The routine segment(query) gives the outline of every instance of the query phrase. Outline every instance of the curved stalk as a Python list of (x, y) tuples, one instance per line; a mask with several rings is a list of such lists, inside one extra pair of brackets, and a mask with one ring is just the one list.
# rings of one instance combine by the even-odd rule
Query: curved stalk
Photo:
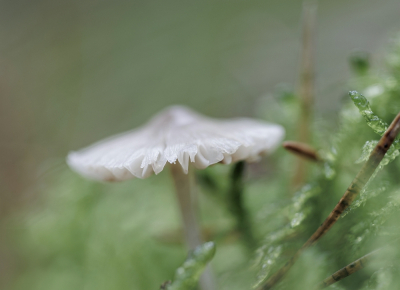
[(254, 236), (250, 219), (249, 215), (244, 205), (244, 180), (243, 182), (246, 164), (243, 160), (234, 165), (233, 169), (230, 176), (231, 181), (229, 190), (228, 195), (230, 210), (236, 220), (236, 229), (240, 234), (242, 239), (246, 246), (248, 250), (253, 250), (257, 247), (257, 242)]

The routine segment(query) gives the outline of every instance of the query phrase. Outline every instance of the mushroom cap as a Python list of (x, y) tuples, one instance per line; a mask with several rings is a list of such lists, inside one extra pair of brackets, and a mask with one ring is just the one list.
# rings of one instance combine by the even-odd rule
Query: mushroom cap
[(70, 152), (67, 158), (68, 165), (77, 172), (88, 178), (105, 181), (124, 181), (135, 177), (146, 178), (153, 173), (157, 174), (162, 171), (167, 162), (172, 163), (179, 162), (184, 172), (188, 172), (189, 161), (197, 168), (202, 169), (219, 162), (227, 164), (241, 160), (254, 161), (261, 155), (272, 152), (281, 142), (284, 136), (284, 130), (282, 126), (245, 118), (222, 120), (205, 117), (183, 106), (173, 106), (165, 109), (151, 119), (148, 123), (137, 129), (108, 138), (76, 152)]

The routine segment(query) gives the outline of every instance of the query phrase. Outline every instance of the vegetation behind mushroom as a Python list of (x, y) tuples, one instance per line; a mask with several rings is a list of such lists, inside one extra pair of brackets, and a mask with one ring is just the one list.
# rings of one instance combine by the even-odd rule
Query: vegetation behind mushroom
[[(99, 185), (81, 180), (64, 168), (55, 181), (50, 183), (42, 200), (35, 211), (23, 216), (18, 215), (12, 223), (19, 228), (16, 242), (24, 262), (21, 278), (11, 289), (72, 289), (157, 289), (161, 283), (174, 277), (174, 272), (185, 260), (186, 254), (181, 248), (169, 243), (167, 236), (174, 228), (178, 228), (178, 218), (173, 209), (174, 204), (173, 195), (165, 193), (172, 187), (166, 175), (162, 172), (158, 178), (112, 185)], [(321, 119), (314, 123), (315, 140), (313, 145), (321, 150), (321, 156), (326, 162), (322, 166), (315, 165), (309, 181), (293, 198), (287, 195), (289, 174), (294, 157), (282, 150), (265, 161), (267, 169), (250, 168), (245, 181), (245, 203), (250, 212), (257, 238), (262, 245), (253, 256), (248, 254), (231, 231), (234, 221), (217, 195), (204, 195), (201, 201), (206, 224), (211, 235), (218, 245), (216, 256), (213, 261), (221, 289), (247, 289), (281, 266), (312, 233), (327, 215), (357, 172), (364, 157), (363, 150), (369, 153), (371, 142), (380, 138), (366, 123), (352, 102), (346, 99), (338, 126), (329, 127)], [(400, 213), (399, 186), (400, 165), (398, 157), (384, 166), (347, 213), (317, 245), (307, 251), (283, 282), (275, 289), (310, 289), (331, 274), (368, 253), (398, 238)], [(352, 79), (350, 87), (364, 93), (375, 113), (388, 123), (400, 109), (400, 45), (396, 42), (388, 63), (388, 72), (384, 75), (371, 71)], [(399, 265), (400, 252), (398, 244), (390, 247), (366, 268), (340, 282), (336, 289), (397, 289), (400, 284)], [(274, 108), (265, 108), (265, 119), (285, 124), (289, 137), (293, 132), (297, 106), (295, 98), (286, 93), (276, 93), (277, 101)], [(202, 192), (209, 192), (211, 188), (222, 193), (229, 188), (228, 180), (229, 168), (217, 164), (207, 170), (210, 183), (203, 182)], [(226, 234), (212, 235), (222, 231)]]

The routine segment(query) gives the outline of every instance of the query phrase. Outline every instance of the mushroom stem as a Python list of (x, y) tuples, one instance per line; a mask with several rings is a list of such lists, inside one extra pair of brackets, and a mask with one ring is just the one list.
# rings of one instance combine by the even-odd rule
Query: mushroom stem
[[(192, 185), (192, 176), (190, 173), (186, 174), (183, 172), (182, 167), (178, 164), (170, 164), (171, 172), (174, 182), (176, 193), (183, 223), (185, 240), (190, 251), (195, 249), (195, 248), (203, 243), (203, 240), (201, 234), (201, 229), (196, 215), (197, 203), (195, 192)], [(199, 282), (201, 290), (212, 290), (216, 289), (212, 273), (209, 265), (205, 270), (200, 278)]]
[(203, 241), (199, 224), (197, 220), (196, 212), (196, 208), (197, 204), (194, 191), (191, 185), (192, 179), (190, 174), (185, 174), (179, 164), (171, 164), (171, 172), (173, 177), (176, 193), (181, 214), (183, 222), (185, 240), (189, 250), (192, 250), (201, 244)]

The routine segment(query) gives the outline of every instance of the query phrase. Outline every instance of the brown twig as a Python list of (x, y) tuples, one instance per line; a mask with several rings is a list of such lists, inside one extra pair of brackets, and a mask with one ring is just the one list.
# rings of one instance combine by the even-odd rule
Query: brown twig
[(303, 251), (317, 242), (336, 222), (347, 207), (351, 204), (370, 178), (376, 169), (386, 153), (394, 141), (400, 130), (400, 112), (395, 118), (372, 152), (369, 158), (349, 186), (339, 202), (327, 218), (316, 231), (307, 241), (285, 265), (267, 280), (261, 289), (265, 290), (270, 289), (282, 278), (295, 262)]
[[(298, 141), (305, 143), (310, 143), (311, 137), (311, 132), (310, 128), (313, 108), (314, 98), (314, 42), (315, 34), (316, 12), (316, 2), (308, 0), (304, 3), (303, 8), (302, 33), (302, 51), (300, 69), (300, 83), (299, 87), (300, 109), (300, 115), (298, 125)], [(295, 190), (302, 186), (306, 177), (306, 162), (302, 159), (297, 159), (295, 173), (292, 181), (292, 185)]]
[[(325, 279), (320, 283), (316, 286), (315, 290), (317, 290), (325, 288), (333, 284), (362, 269), (366, 266), (367, 266), (370, 261), (370, 258), (384, 248), (385, 248), (389, 245), (386, 245), (385, 247), (377, 249), (358, 259), (351, 263), (345, 267), (337, 271), (333, 274)], [(397, 244), (399, 240), (399, 238), (396, 239), (389, 243), (391, 244)]]
[(378, 249), (356, 260), (348, 265), (337, 271), (333, 274), (325, 279), (320, 283), (317, 285), (315, 289), (317, 290), (325, 288), (358, 271), (362, 269), (367, 265), (370, 260), (371, 256), (379, 251), (379, 249)]
[(171, 281), (170, 280), (163, 282), (160, 286), (160, 290), (164, 290), (168, 288), (167, 287), (171, 284)]
[(282, 145), (286, 150), (302, 158), (306, 159), (310, 161), (318, 162), (322, 160), (321, 159), (315, 149), (305, 143), (293, 141), (284, 141)]

